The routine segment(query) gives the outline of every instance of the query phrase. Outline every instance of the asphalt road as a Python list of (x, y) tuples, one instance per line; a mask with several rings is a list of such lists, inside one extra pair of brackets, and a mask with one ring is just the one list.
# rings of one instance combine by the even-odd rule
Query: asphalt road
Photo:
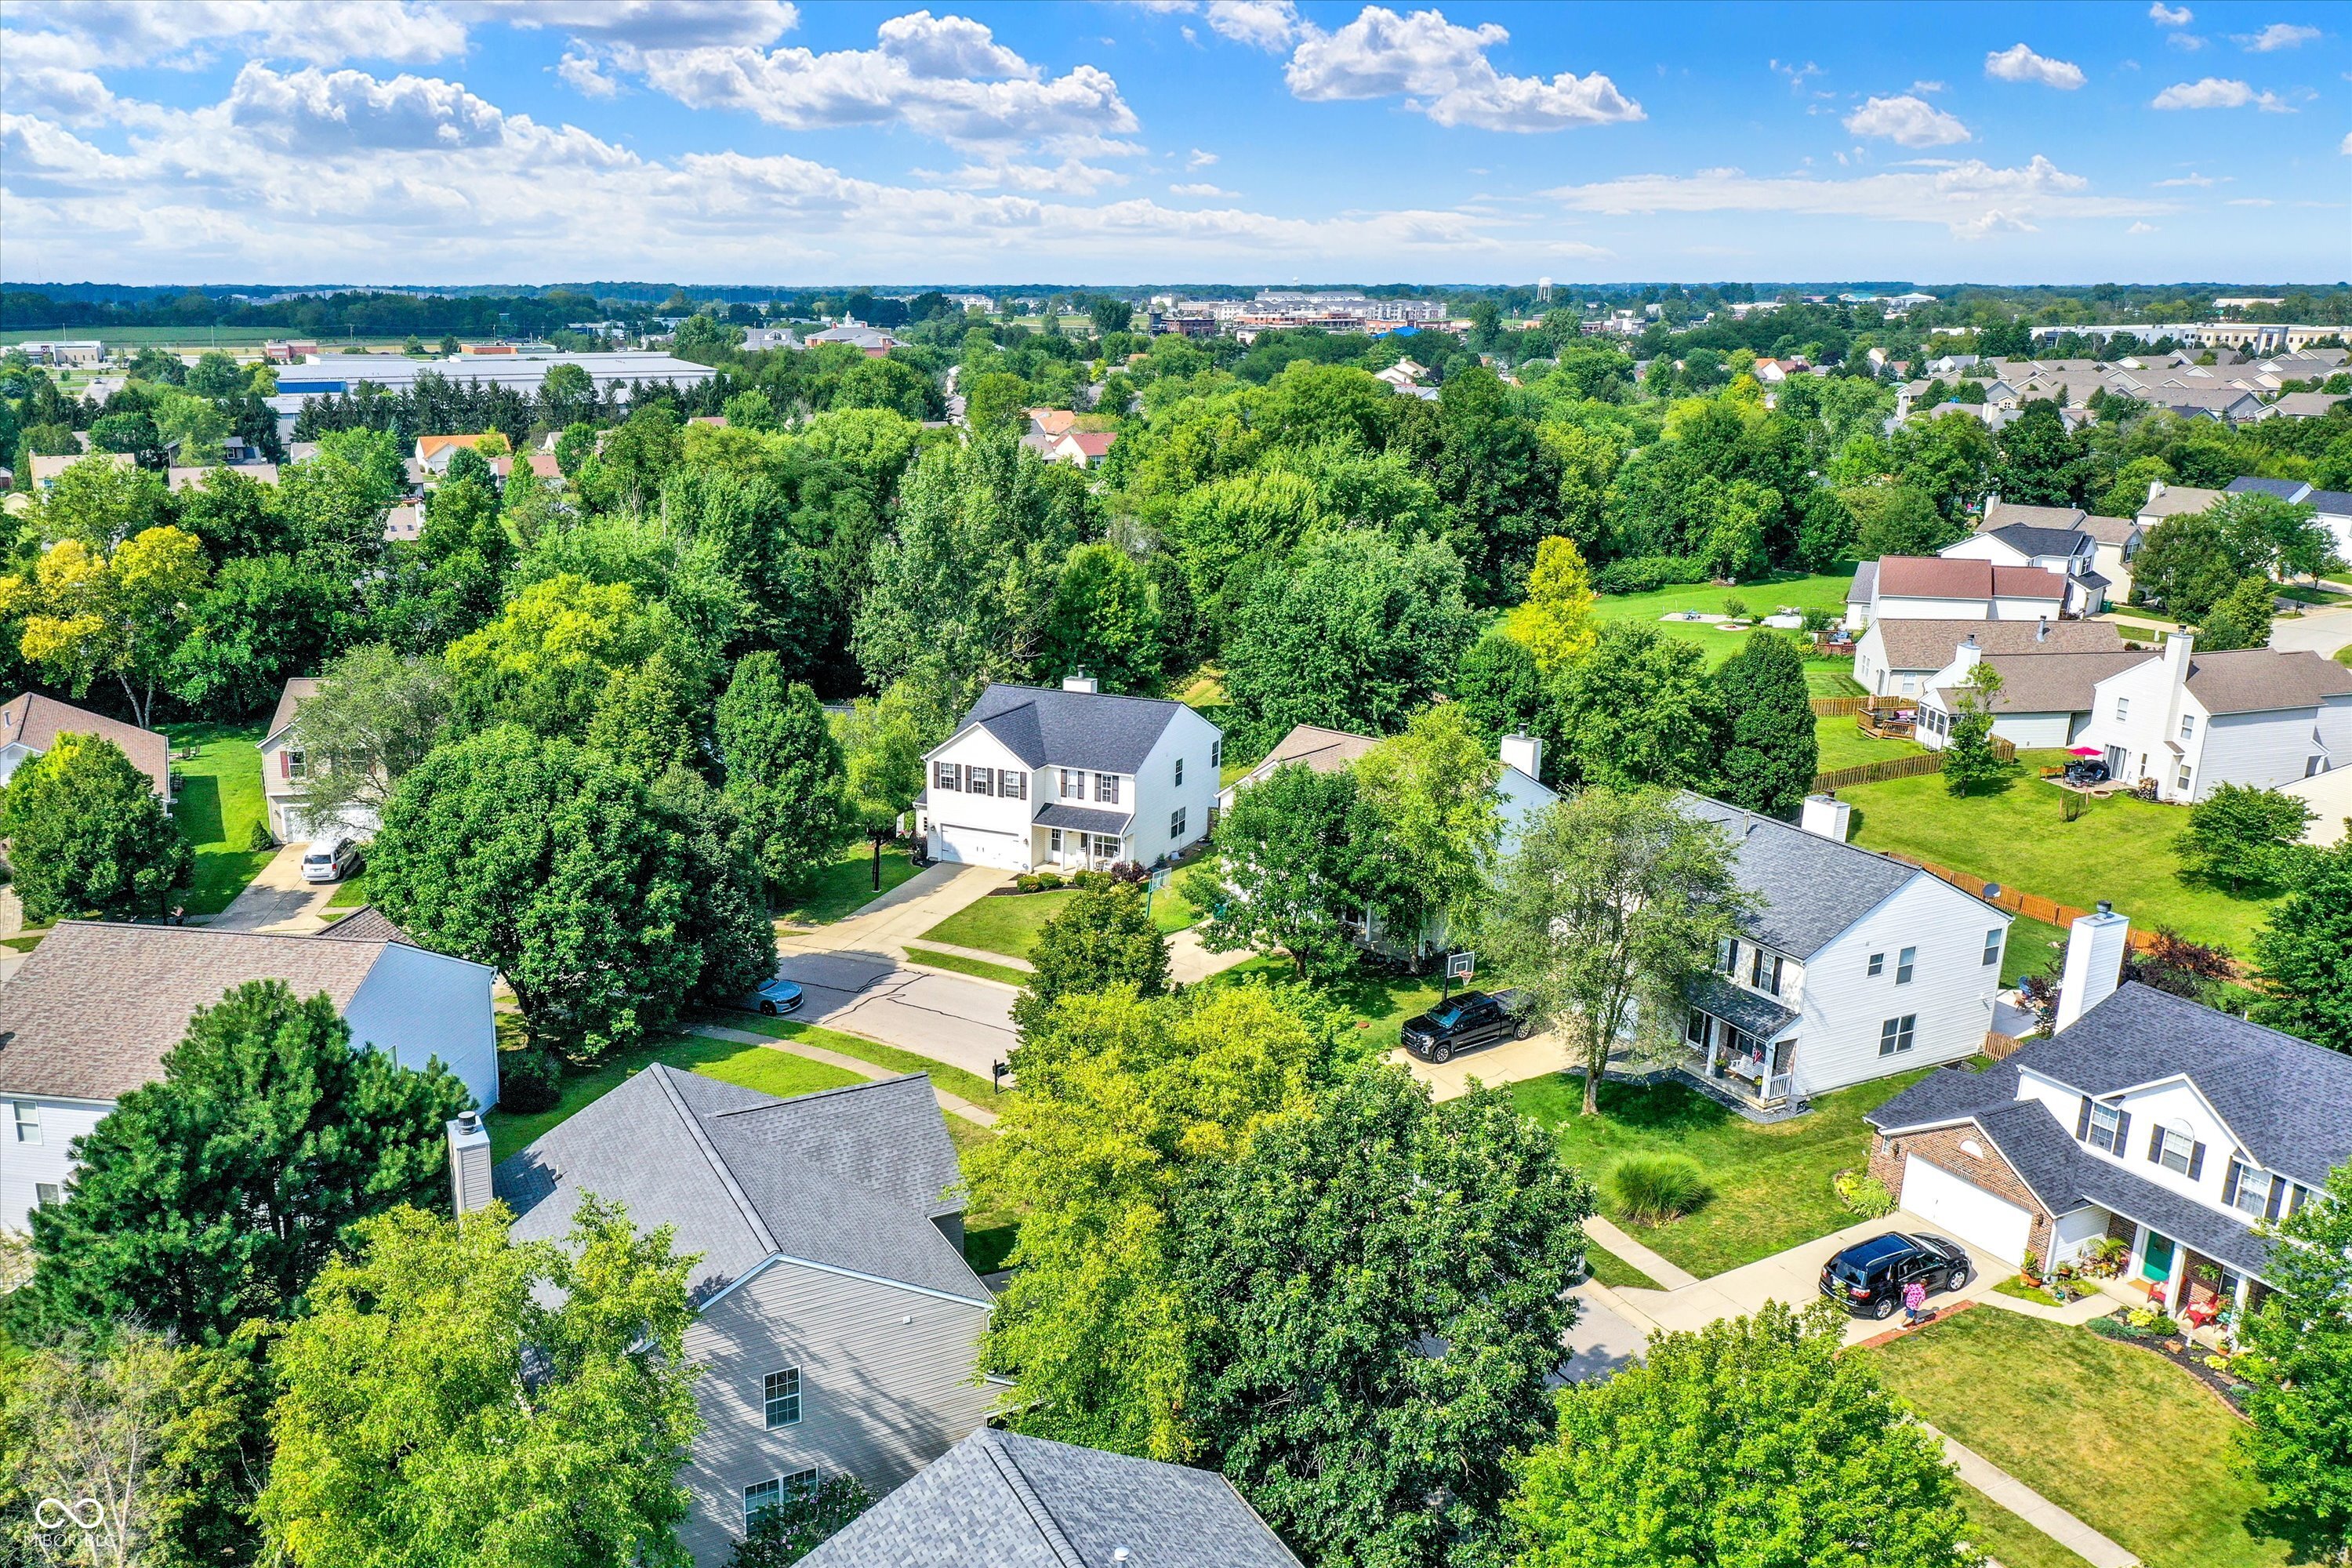
[(1012, 992), (989, 983), (904, 967), (891, 954), (873, 951), (851, 950), (817, 952), (784, 952), (777, 973), (802, 986), (805, 999), (793, 1017), (850, 1031), (988, 1077), (992, 1062), (1007, 1060), (1016, 1037), (1009, 1017)]

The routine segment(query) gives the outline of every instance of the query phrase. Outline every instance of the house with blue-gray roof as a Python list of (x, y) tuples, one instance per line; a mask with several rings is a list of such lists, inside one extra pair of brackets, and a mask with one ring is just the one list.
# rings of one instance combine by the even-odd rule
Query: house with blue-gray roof
[(1221, 730), (1182, 702), (1100, 692), (1094, 678), (1076, 674), (1055, 689), (992, 683), (945, 742), (926, 755), (927, 788), (915, 801), (916, 830), (931, 859), (1021, 872), (1106, 868), (1123, 861), (1152, 866), (1206, 838), (1213, 825), (1223, 748)]

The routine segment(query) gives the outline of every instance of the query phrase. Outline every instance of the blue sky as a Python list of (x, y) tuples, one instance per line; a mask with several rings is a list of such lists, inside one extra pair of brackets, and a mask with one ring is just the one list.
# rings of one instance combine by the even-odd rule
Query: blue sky
[(177, 0), (176, 4), (8, 2), (0, 23), (0, 275), (11, 279), (404, 283), (637, 279), (814, 284), (842, 282), (1772, 279), (2328, 281), (2352, 276), (2352, 57), (2343, 5), (2290, 4), (1372, 5), (1232, 0), (905, 6), (751, 0)]

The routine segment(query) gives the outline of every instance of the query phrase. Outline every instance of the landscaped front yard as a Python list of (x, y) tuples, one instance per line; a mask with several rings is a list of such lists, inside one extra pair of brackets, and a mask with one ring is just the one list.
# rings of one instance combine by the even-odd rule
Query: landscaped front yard
[(1859, 1217), (1838, 1203), (1830, 1184), (1836, 1171), (1866, 1163), (1870, 1133), (1862, 1116), (1934, 1069), (1927, 1068), (1822, 1096), (1810, 1114), (1778, 1123), (1757, 1124), (1676, 1081), (1643, 1086), (1603, 1081), (1600, 1093), (1601, 1115), (1581, 1115), (1581, 1079), (1559, 1075), (1517, 1083), (1509, 1089), (1517, 1108), (1556, 1130), (1567, 1157), (1599, 1185), (1616, 1161), (1633, 1153), (1684, 1153), (1698, 1163), (1715, 1189), (1712, 1199), (1694, 1213), (1660, 1225), (1637, 1225), (1602, 1199), (1602, 1212), (1654, 1250), (1697, 1276), (1711, 1276), (1858, 1222)]
[(992, 952), (1024, 960), (1029, 958), (1044, 924), (1075, 895), (1071, 889), (1033, 893), (983, 896), (922, 933), (921, 940)]
[(2249, 1521), (2263, 1506), (2263, 1489), (2234, 1468), (2231, 1446), (2238, 1420), (2202, 1384), (2154, 1354), (2078, 1329), (1979, 1306), (1874, 1351), (1886, 1383), (1935, 1426), (2142, 1558), (2149, 1568), (2263, 1568), (2294, 1561), (2285, 1542), (2257, 1537)]
[[(275, 850), (249, 848), (253, 829), (267, 819), (258, 744), (263, 727), (202, 722), (163, 726), (175, 757), (170, 770), (182, 780), (172, 815), (194, 850), (194, 882), (184, 901), (188, 914), (215, 914), (226, 908), (272, 858)], [(199, 752), (193, 760), (178, 761), (175, 753), (193, 745)]]
[(781, 920), (798, 925), (825, 924), (841, 919), (908, 879), (915, 872), (907, 848), (886, 846), (881, 855), (881, 889), (876, 890), (873, 880), (873, 851), (869, 842), (859, 840), (817, 873), (812, 885), (778, 913)]
[(494, 1108), (483, 1119), (491, 1137), (493, 1159), (501, 1161), (619, 1086), (628, 1077), (656, 1061), (784, 1099), (861, 1081), (860, 1076), (840, 1068), (762, 1046), (690, 1037), (667, 1037), (640, 1049), (618, 1054), (589, 1070), (564, 1075), (557, 1105), (549, 1110), (521, 1116)]
[(2035, 768), (2062, 753), (2024, 752), (2005, 787), (1960, 799), (1948, 795), (1940, 775), (1930, 774), (1845, 787), (1839, 796), (1853, 806), (1853, 841), (1868, 848), (1897, 851), (2084, 909), (2108, 899), (2141, 930), (2166, 924), (2189, 938), (2244, 952), (2275, 900), (2235, 898), (2221, 889), (2182, 879), (2176, 841), (2189, 826), (2186, 808), (2143, 802), (2126, 795), (2086, 800), (2084, 816), (2071, 823), (2061, 817), (2062, 791), (2035, 778)]

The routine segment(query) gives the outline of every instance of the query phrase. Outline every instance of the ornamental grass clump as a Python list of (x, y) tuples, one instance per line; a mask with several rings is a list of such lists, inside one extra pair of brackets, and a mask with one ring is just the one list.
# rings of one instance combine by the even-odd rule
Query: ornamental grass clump
[(1643, 1224), (1656, 1224), (1680, 1217), (1701, 1207), (1714, 1194), (1697, 1162), (1680, 1154), (1633, 1154), (1621, 1159), (1607, 1173), (1604, 1186), (1614, 1206), (1628, 1217)]

